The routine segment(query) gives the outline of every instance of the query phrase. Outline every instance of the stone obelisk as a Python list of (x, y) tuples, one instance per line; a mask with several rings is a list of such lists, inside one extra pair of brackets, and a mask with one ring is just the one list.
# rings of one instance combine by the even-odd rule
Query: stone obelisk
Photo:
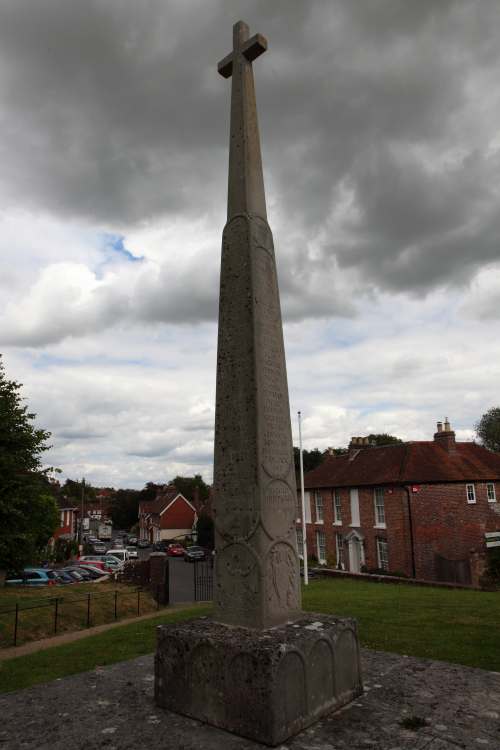
[(218, 65), (223, 77), (232, 77), (231, 122), (227, 223), (223, 233), (220, 292), (214, 471), (216, 546), (214, 617), (159, 627), (155, 667), (155, 699), (160, 706), (270, 745), (279, 744), (329, 711), (340, 708), (362, 692), (357, 625), (353, 619), (300, 612), (299, 571), (295, 532), (297, 505), (281, 315), (272, 236), (267, 223), (252, 63), (268, 46), (260, 34), (249, 39), (248, 26), (240, 21), (233, 28), (233, 52)]
[(258, 34), (249, 39), (248, 26), (240, 21), (233, 28), (233, 51), (217, 67), (222, 76), (232, 78), (227, 222), (223, 233), (220, 290), (215, 435), (214, 482), (216, 544), (216, 574), (215, 617), (219, 622), (256, 628), (278, 625), (296, 617), (300, 611), (300, 580), (295, 528), (297, 498), (281, 313), (272, 235), (267, 219), (252, 61), (268, 48), (266, 40)]

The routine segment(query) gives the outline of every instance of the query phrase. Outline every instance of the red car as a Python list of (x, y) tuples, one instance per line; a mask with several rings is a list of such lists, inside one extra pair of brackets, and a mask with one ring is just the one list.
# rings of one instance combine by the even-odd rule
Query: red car
[(185, 549), (179, 544), (170, 544), (167, 549), (167, 554), (168, 556), (177, 557), (183, 557), (185, 553)]

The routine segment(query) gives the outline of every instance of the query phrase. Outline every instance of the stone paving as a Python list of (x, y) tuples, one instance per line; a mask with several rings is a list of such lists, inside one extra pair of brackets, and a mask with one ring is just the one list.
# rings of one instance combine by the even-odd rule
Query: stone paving
[[(279, 747), (295, 750), (454, 750), (458, 748), (500, 750), (500, 673), (373, 651), (362, 650), (366, 693), (340, 712), (332, 714)], [(120, 750), (145, 748), (152, 750), (257, 750), (261, 745), (157, 708), (153, 701), (153, 655), (132, 660), (14, 693), (0, 696), (0, 750), (17, 750), (21, 748), (79, 750)]]

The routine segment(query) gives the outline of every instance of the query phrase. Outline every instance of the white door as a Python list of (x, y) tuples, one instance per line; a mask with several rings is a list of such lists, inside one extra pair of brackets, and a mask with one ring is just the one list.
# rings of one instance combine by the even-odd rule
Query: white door
[(361, 552), (360, 548), (361, 546), (359, 540), (356, 538), (351, 538), (349, 541), (349, 564), (350, 572), (355, 573), (359, 573), (361, 569)]

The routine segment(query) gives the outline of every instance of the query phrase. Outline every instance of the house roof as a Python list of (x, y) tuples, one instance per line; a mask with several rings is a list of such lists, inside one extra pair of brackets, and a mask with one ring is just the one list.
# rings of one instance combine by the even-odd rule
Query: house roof
[(500, 480), (500, 454), (494, 453), (475, 443), (457, 442), (450, 451), (437, 441), (424, 441), (376, 447), (368, 447), (358, 450), (351, 459), (348, 454), (327, 457), (320, 466), (306, 474), (304, 478), (306, 488), (398, 484), (436, 483), (466, 481)]
[(150, 501), (144, 501), (140, 503), (139, 513), (142, 513), (156, 515), (161, 515), (173, 502), (178, 497), (184, 501), (194, 510), (195, 510), (194, 506), (179, 492), (175, 486), (171, 485), (168, 485), (160, 491), (154, 500)]

